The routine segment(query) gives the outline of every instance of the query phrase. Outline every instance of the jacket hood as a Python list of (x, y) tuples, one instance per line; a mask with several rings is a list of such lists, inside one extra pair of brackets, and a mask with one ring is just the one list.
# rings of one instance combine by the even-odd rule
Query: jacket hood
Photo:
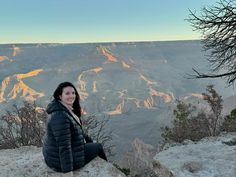
[(46, 109), (46, 112), (49, 114), (53, 113), (51, 112), (60, 111), (67, 111), (68, 112), (67, 108), (64, 106), (58, 101), (54, 99), (54, 100), (49, 103)]

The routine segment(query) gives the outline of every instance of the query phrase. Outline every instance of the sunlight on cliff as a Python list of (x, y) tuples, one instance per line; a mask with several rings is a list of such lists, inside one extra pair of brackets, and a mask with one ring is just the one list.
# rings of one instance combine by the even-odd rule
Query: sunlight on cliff
[(117, 62), (118, 60), (107, 48), (100, 46), (102, 47), (98, 47), (97, 49), (100, 53), (106, 57), (108, 61), (113, 62)]
[(21, 52), (23, 51), (18, 47), (14, 46), (13, 45), (13, 49), (12, 56), (16, 56), (17, 55)]
[(200, 99), (203, 99), (204, 98), (202, 94), (198, 93), (192, 93), (191, 96), (196, 97)]
[(151, 87), (150, 88), (150, 95), (153, 96), (157, 96), (161, 97), (164, 101), (166, 103), (168, 103), (174, 100), (174, 98), (173, 93), (169, 94), (163, 92), (159, 92)]
[(130, 64), (129, 66), (126, 62), (122, 61), (122, 64), (123, 68), (128, 68), (126, 69), (130, 68)]
[(146, 77), (144, 75), (140, 74), (140, 78), (147, 82), (148, 85), (156, 84), (156, 82), (154, 81), (152, 81)]
[(78, 92), (81, 100), (84, 101), (88, 98), (89, 94), (87, 92), (81, 91), (78, 89)]
[(144, 99), (144, 107), (149, 109), (154, 108), (154, 101), (152, 97), (148, 97), (145, 101)]
[(83, 108), (81, 108), (81, 114), (83, 115), (87, 115), (89, 113)]
[(7, 87), (8, 84), (9, 86), (10, 78), (11, 77), (6, 77), (2, 82), (0, 92), (0, 103), (6, 100), (4, 97), (5, 90)]
[(97, 74), (101, 72), (103, 69), (102, 67), (98, 67), (90, 70), (93, 71)]
[(22, 79), (30, 77), (37, 76), (41, 71), (42, 73), (43, 69), (39, 69), (23, 74), (16, 74), (13, 76), (6, 77), (2, 82), (1, 84), (0, 95), (0, 102), (6, 101), (6, 98), (3, 96), (6, 95), (6, 89), (10, 87), (9, 92), (7, 95), (7, 97), (11, 99), (16, 99), (18, 95), (19, 96), (23, 97), (27, 100), (32, 101), (36, 99), (36, 97), (42, 97), (46, 95), (42, 92), (38, 92), (31, 88), (27, 85), (24, 83)]
[(198, 93), (189, 93), (191, 94), (187, 94), (189, 95), (184, 97), (185, 100), (190, 98), (191, 97), (195, 97), (201, 99), (205, 98), (204, 97), (202, 94)]
[(82, 77), (84, 72), (83, 72), (78, 76), (78, 80), (79, 86), (80, 91), (85, 92), (86, 90), (86, 81), (82, 80)]
[(93, 93), (97, 92), (96, 81), (93, 81)]
[(8, 95), (9, 98), (10, 96), (10, 99), (15, 99), (19, 93), (22, 93), (21, 97), (23, 97), (27, 100), (31, 101), (35, 100), (36, 97), (42, 97), (46, 95), (42, 92), (40, 93), (35, 91), (25, 84), (24, 84), (22, 80), (20, 80), (19, 83), (15, 84), (12, 90)]
[[(86, 73), (90, 73), (92, 72), (98, 74), (104, 69), (102, 67), (98, 67), (96, 68), (95, 68), (84, 71), (79, 75), (77, 81), (78, 79), (79, 89), (81, 93), (81, 98), (84, 102), (85, 98), (86, 100), (88, 96), (89, 95), (86, 90), (86, 87), (87, 81), (83, 80), (82, 78)], [(92, 92), (97, 92), (97, 85), (96, 81), (93, 81), (92, 90)]]
[(34, 70), (30, 72), (23, 74), (16, 74), (16, 78), (19, 79), (23, 79), (29, 77), (37, 76), (40, 72), (43, 72), (43, 69), (37, 69), (35, 70)]
[(7, 56), (0, 56), (0, 62), (3, 62), (4, 60), (8, 60), (12, 62), (13, 60), (8, 58)]
[(117, 115), (122, 114), (122, 112), (124, 105), (124, 100), (122, 100), (122, 102), (116, 106), (115, 110), (107, 112), (107, 114), (112, 115)]

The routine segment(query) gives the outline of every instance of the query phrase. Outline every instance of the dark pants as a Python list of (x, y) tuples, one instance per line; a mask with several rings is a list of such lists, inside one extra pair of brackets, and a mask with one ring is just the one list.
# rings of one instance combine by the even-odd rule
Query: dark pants
[(106, 156), (103, 148), (101, 144), (99, 143), (86, 143), (85, 146), (85, 164), (86, 164), (98, 156), (99, 157), (107, 161), (107, 157)]

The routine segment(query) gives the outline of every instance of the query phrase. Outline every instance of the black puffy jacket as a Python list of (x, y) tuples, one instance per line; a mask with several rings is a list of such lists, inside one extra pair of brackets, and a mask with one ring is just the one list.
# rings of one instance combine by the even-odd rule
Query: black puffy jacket
[(59, 101), (53, 100), (48, 106), (46, 111), (49, 115), (47, 123), (47, 128), (46, 133), (44, 137), (43, 144), (43, 154), (45, 161), (48, 166), (56, 171), (63, 172), (65, 173), (83, 167), (85, 163), (84, 146), (85, 142), (84, 138), (84, 134), (81, 126), (73, 117), (67, 108), (60, 103)]

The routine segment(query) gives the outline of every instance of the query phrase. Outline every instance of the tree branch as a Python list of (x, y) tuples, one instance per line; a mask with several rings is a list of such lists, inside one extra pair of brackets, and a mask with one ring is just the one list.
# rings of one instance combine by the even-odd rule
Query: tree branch
[[(205, 78), (216, 78), (223, 77), (227, 76), (236, 75), (236, 70), (234, 71), (221, 74), (207, 74), (198, 72), (196, 69), (192, 68), (192, 69), (195, 73), (194, 75), (186, 74), (189, 76), (185, 78), (190, 79)], [(230, 83), (234, 81), (232, 79), (232, 81)]]

